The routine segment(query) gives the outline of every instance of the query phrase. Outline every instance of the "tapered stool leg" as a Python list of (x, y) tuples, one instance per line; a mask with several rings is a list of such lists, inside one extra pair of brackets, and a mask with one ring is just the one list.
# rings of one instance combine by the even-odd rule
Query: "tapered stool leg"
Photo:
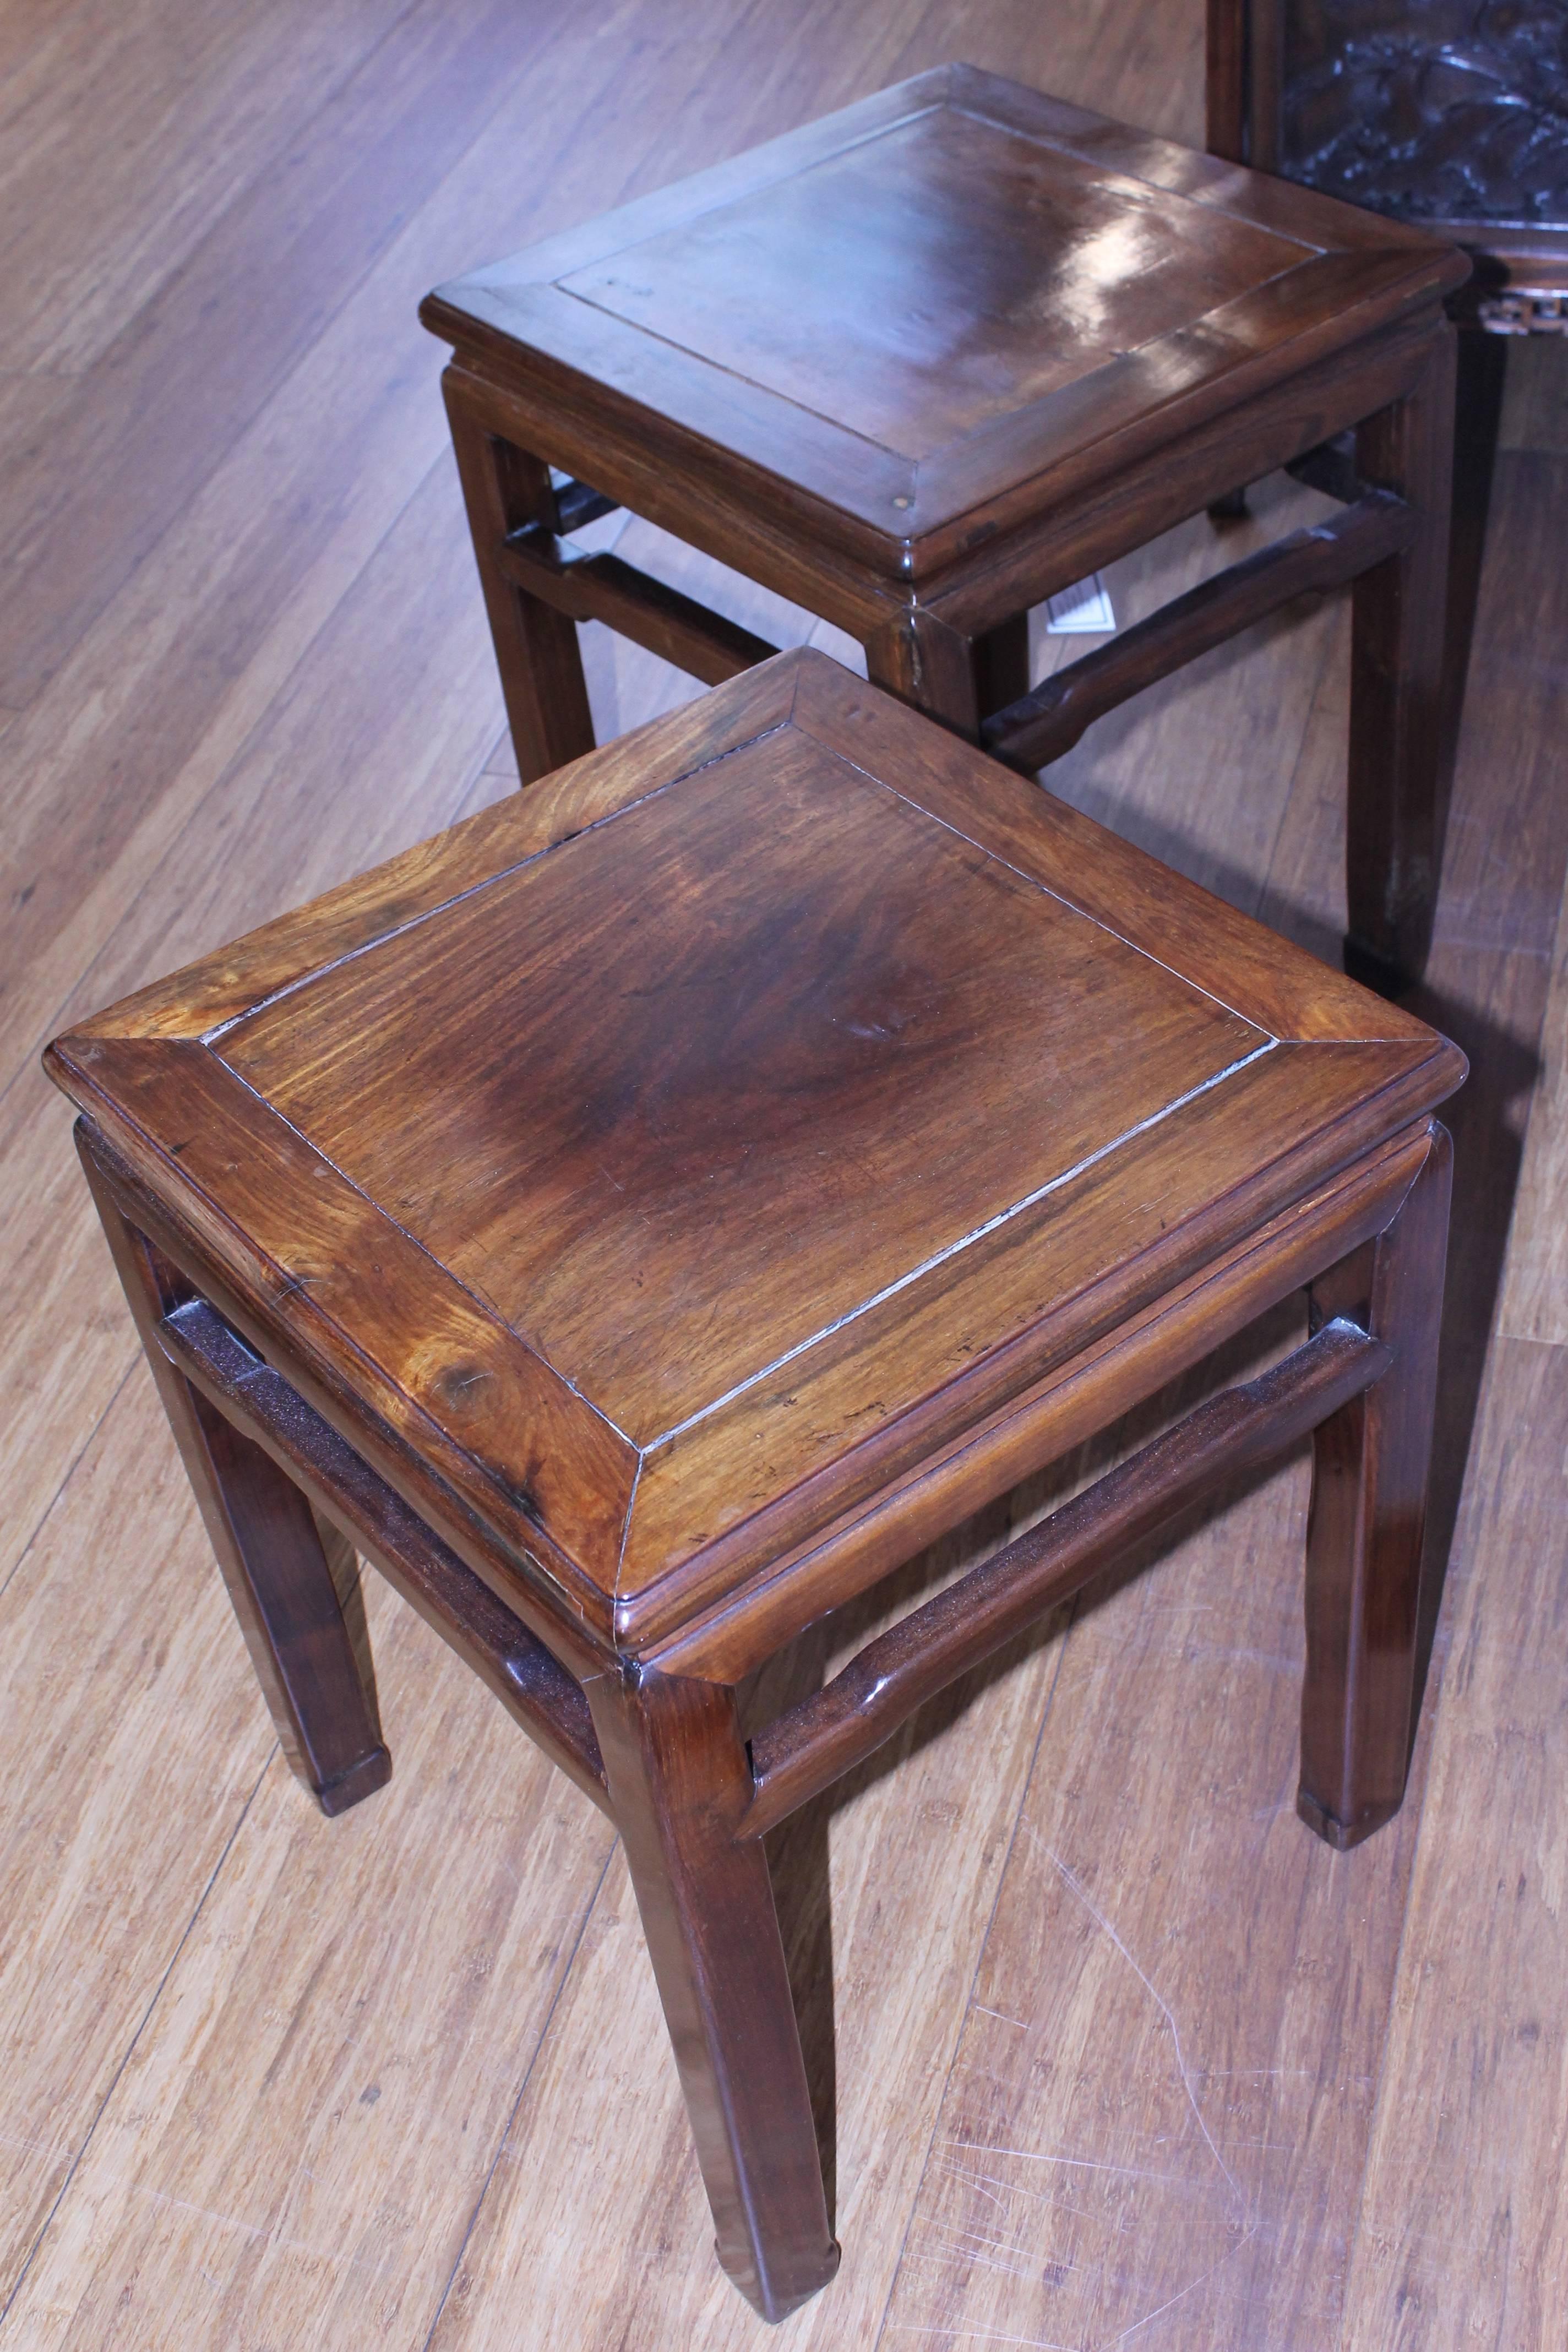
[(1414, 1723), (1420, 1587), (1450, 1191), (1451, 1149), (1446, 1130), (1434, 1124), (1427, 1158), (1389, 1228), (1313, 1284), (1310, 1295), (1313, 1328), (1342, 1315), (1385, 1341), (1394, 1360), (1380, 1381), (1321, 1424), (1315, 1435), (1306, 1585), (1307, 1650), (1299, 1812), (1320, 1835), (1342, 1851), (1362, 1842), (1397, 1811), (1404, 1795)]
[(595, 738), (574, 620), (517, 587), (502, 572), (496, 557), (508, 533), (539, 520), (555, 527), (548, 468), (541, 460), (490, 434), (472, 414), (450, 369), (443, 380), (454, 446), (521, 782), (526, 784), (594, 749)]
[(808, 2087), (765, 1856), (760, 1841), (739, 1842), (735, 1833), (750, 1797), (751, 1776), (730, 1689), (647, 1673), (635, 1686), (606, 1677), (587, 1684), (587, 1694), (717, 2229), (717, 2251), (722, 2266), (765, 2319), (779, 2321), (829, 2281), (840, 2254), (830, 2231)]
[(1347, 971), (1387, 994), (1419, 979), (1429, 950), (1442, 858), (1453, 755), (1446, 724), (1445, 664), (1455, 398), (1455, 330), (1445, 323), (1436, 330), (1423, 374), (1407, 396), (1364, 421), (1356, 431), (1357, 471), (1363, 480), (1405, 498), (1419, 522), (1408, 547), (1360, 576), (1354, 587), (1347, 814)]
[(189, 1292), (173, 1268), (125, 1218), (79, 1130), (79, 1146), (116, 1266), (285, 1755), (292, 1769), (328, 1815), (339, 1814), (387, 1783), (392, 1761), (381, 1736), (374, 1693), (362, 1668), (316, 1522), (306, 1498), (265, 1453), (231, 1426), (171, 1362), (156, 1340), (157, 1324)]

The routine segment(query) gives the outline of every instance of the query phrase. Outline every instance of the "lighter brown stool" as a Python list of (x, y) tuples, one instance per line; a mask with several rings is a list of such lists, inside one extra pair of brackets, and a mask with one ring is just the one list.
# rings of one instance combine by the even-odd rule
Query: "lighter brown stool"
[[(587, 554), (569, 536), (583, 520), (623, 505), (847, 631), (863, 644), (871, 677), (1028, 772), (1062, 755), (1105, 710), (1303, 593), (1355, 582), (1348, 787), (1348, 969), (1390, 991), (1419, 976), (1430, 940), (1448, 794), (1442, 696), (1455, 361), (1441, 296), (1468, 274), (1462, 257), (1410, 228), (1136, 131), (965, 66), (931, 72), (431, 294), (421, 316), (455, 351), (445, 379), (451, 425), (522, 782), (588, 750), (594, 740), (574, 623), (594, 616), (711, 684), (770, 654), (764, 642), (609, 553)], [(1028, 692), (1027, 608), (1283, 465), (1342, 499), (1344, 511), (1224, 572)]]
[[(1430, 1115), (1465, 1070), (1456, 1048), (817, 653), (786, 654), (73, 1031), (49, 1049), (49, 1071), (82, 1109), (81, 1150), (121, 1275), (289, 1759), (329, 1813), (380, 1787), (391, 1763), (315, 1516), (335, 1526), (438, 1630), (622, 1833), (728, 2272), (773, 2319), (822, 2286), (837, 2263), (762, 1835), (882, 1744), (919, 1705), (1207, 1493), (1315, 1432), (1300, 1809), (1331, 1844), (1353, 1845), (1399, 1807), (1413, 1723), (1418, 1591), (1448, 1193), (1447, 1140)], [(1019, 1480), (1103, 1429), (1284, 1296), (1306, 1286), (1311, 1337), (1258, 1381), (1219, 1395), (873, 1641), (835, 1679), (743, 1739), (736, 1687), (789, 1642)]]

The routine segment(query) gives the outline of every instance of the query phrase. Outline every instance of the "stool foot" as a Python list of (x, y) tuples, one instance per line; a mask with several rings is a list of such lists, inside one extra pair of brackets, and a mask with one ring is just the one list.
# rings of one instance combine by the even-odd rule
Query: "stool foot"
[(1341, 1851), (1361, 1843), (1397, 1811), (1404, 1797), (1416, 1701), (1418, 1604), (1435, 1402), (1452, 1150), (1445, 1130), (1434, 1123), (1427, 1158), (1388, 1228), (1311, 1285), (1312, 1326), (1346, 1316), (1387, 1343), (1394, 1360), (1381, 1380), (1331, 1417), (1316, 1433), (1306, 1583), (1307, 1653), (1298, 1811), (1317, 1834)]
[(191, 1293), (187, 1284), (122, 1213), (78, 1129), (79, 1148), (122, 1286), (282, 1748), (292, 1769), (328, 1816), (339, 1814), (387, 1783), (393, 1765), (381, 1734), (368, 1653), (362, 1664), (343, 1612), (342, 1601), (309, 1501), (266, 1453), (233, 1427), (169, 1360), (156, 1332), (167, 1310)]
[(1352, 1823), (1342, 1822), (1325, 1810), (1303, 1790), (1297, 1793), (1297, 1812), (1302, 1822), (1334, 1850), (1346, 1853), (1365, 1841), (1390, 1820), (1399, 1809), (1399, 1803), (1388, 1801), (1368, 1808), (1363, 1815)]
[(392, 1775), (392, 1759), (384, 1745), (376, 1746), (334, 1780), (313, 1790), (322, 1812), (331, 1819), (343, 1813), (387, 1784)]
[(839, 2265), (839, 2250), (829, 2225), (807, 2081), (763, 1844), (735, 1837), (751, 1795), (751, 1776), (731, 1689), (647, 1672), (636, 1683), (604, 1676), (585, 1685), (715, 2222), (719, 2263), (765, 2321), (779, 2322), (828, 2283)]

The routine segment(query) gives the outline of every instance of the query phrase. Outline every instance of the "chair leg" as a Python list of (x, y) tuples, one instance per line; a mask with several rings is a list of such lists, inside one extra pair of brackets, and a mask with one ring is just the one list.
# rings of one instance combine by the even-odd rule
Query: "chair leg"
[(925, 608), (913, 608), (865, 641), (870, 680), (973, 740), (983, 719), (1028, 692), (1028, 615), (1022, 612), (979, 636), (966, 637)]
[(1441, 865), (1454, 748), (1445, 723), (1445, 657), (1455, 403), (1455, 330), (1445, 322), (1436, 331), (1425, 370), (1409, 394), (1357, 427), (1357, 471), (1367, 483), (1396, 491), (1415, 509), (1420, 528), (1408, 548), (1362, 575), (1354, 584), (1347, 819), (1348, 928), (1344, 963), (1350, 974), (1390, 995), (1419, 979), (1429, 950)]
[(1307, 1648), (1299, 1812), (1318, 1833), (1341, 1851), (1359, 1843), (1395, 1813), (1403, 1800), (1415, 1716), (1419, 1599), (1450, 1192), (1451, 1148), (1446, 1129), (1434, 1123), (1428, 1156), (1390, 1226), (1311, 1285), (1313, 1329), (1337, 1316), (1347, 1317), (1388, 1343), (1394, 1360), (1380, 1381), (1333, 1415), (1316, 1432), (1306, 1583)]
[(392, 1762), (381, 1733), (368, 1656), (362, 1663), (310, 1504), (268, 1454), (234, 1429), (170, 1361), (157, 1342), (156, 1325), (190, 1288), (149, 1241), (127, 1222), (84, 1144), (81, 1153), (115, 1264), (289, 1765), (328, 1815), (339, 1814), (387, 1783)]
[(595, 740), (575, 621), (521, 590), (501, 572), (495, 555), (509, 532), (536, 521), (555, 522), (548, 468), (541, 460), (490, 434), (470, 411), (449, 370), (444, 382), (450, 428), (521, 782), (523, 786), (593, 749)]
[(719, 2261), (755, 2309), (769, 2322), (782, 2319), (832, 2279), (840, 2257), (829, 2226), (807, 2082), (765, 1856), (759, 1841), (738, 1842), (734, 1833), (750, 1795), (751, 1776), (731, 1690), (689, 1679), (645, 1673), (637, 1683), (605, 1676), (585, 1685), (715, 2222)]

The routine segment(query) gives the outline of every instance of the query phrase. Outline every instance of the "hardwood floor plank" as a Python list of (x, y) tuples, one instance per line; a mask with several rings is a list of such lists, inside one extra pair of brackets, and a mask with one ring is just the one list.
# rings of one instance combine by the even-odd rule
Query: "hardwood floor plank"
[[(700, 2344), (704, 2352), (780, 2344), (837, 2347), (872, 2340), (1054, 1675), (1062, 1620), (1058, 1617), (988, 1675), (968, 1677), (915, 1719), (882, 1755), (787, 1825), (769, 1844), (820, 2130), (826, 2133), (844, 2263), (834, 2286), (773, 2331), (754, 2315), (710, 2262), (712, 2228), (630, 1890), (618, 1855), (600, 1895), (541, 2061), (512, 2125), (432, 2341), (431, 2352), (510, 2352), (525, 2308), (529, 2343), (606, 2352), (626, 2343), (629, 2311), (637, 2343)], [(837, 1664), (929, 1583), (1005, 1538), (1007, 1517), (998, 1510), (902, 1573), (880, 1609), (861, 1608), (805, 1644), (806, 1680)], [(770, 1674), (773, 1705), (797, 1691), (787, 1670)]]
[(1568, 456), (1568, 354), (1552, 337), (1528, 336), (1510, 341), (1498, 446), (1504, 450), (1530, 450)]
[(8, 794), (7, 887), (18, 894), (17, 914), (0, 943), (0, 992), (15, 1008), (19, 977), (48, 957), (48, 978), (29, 980), (12, 1051), (22, 1056), (51, 1024), (61, 930), (156, 803), (173, 809), (163, 843), (245, 739), (310, 639), (447, 444), (436, 383), (440, 355), (414, 316), (419, 291), (475, 255), (510, 247), (710, 157), (669, 132), (692, 89), (722, 58), (742, 91), (727, 130), (737, 146), (781, 126), (766, 115), (767, 82), (746, 70), (777, 47), (776, 25), (736, 0), (699, 0), (677, 26), (658, 18), (643, 30), (635, 77), (623, 71), (637, 0), (605, 0), (618, 9), (616, 39), (593, 16), (573, 20), (582, 36), (542, 49), (461, 161), (381, 258), (202, 489), (0, 745), (0, 787)]
[[(335, 89), (311, 89), (277, 157), (226, 206), (189, 255), (109, 344), (89, 379), (75, 386), (12, 479), (3, 553), (6, 585), (0, 605), (0, 694), (30, 700), (321, 333), (332, 316), (471, 143), (526, 60), (534, 68), (563, 30), (500, 0), (470, 0), (459, 10), (418, 0), (389, 21), (365, 60)], [(392, 346), (406, 362), (419, 348), (411, 320)], [(596, 16), (577, 23), (578, 44)], [(387, 373), (384, 358), (366, 389)]]
[(1397, 1824), (1350, 1857), (1331, 1854), (1295, 1819), (1306, 1465), (1298, 1460), (1144, 1570), (1091, 1591), (1073, 1626), (879, 2344), (889, 2350), (914, 2337), (1101, 2347), (1130, 2337), (1154, 2352), (1259, 2347), (1300, 2352), (1331, 2340), (1342, 2289), (1419, 1802), (1419, 1780)]
[[(161, 794), (185, 781), (193, 757), (210, 777), (232, 753), (447, 442), (434, 351), (413, 314), (419, 290), (448, 257), (478, 191), (458, 171), (403, 229), (176, 520), (99, 617), (4, 747), (15, 818), (5, 860), (17, 887), (36, 889), (7, 946), (23, 959), (54, 931)], [(539, 54), (523, 104), (513, 90), (500, 110), (516, 148), (573, 99), (585, 107), (596, 93), (571, 44)], [(532, 171), (511, 169), (514, 202), (538, 205), (559, 161), (558, 133), (535, 140)], [(583, 164), (576, 182), (591, 191), (603, 172)], [(559, 171), (569, 212), (574, 174)]]
[(79, 374), (95, 364), (121, 329), (202, 237), (235, 193), (384, 34), (399, 9), (371, 0), (340, 0), (329, 10), (289, 0), (262, 11), (234, 10), (220, 0), (142, 0), (101, 20), (84, 19), (57, 47), (53, 77), (10, 122), (0, 186), (8, 228), (0, 255), (0, 283), (12, 365)]
[(89, 23), (99, 38), (121, 13), (113, 0), (15, 0), (0, 16), (0, 128), (6, 128), (59, 82), (64, 59), (84, 43), (84, 26)]
[(124, 1383), (0, 1601), (0, 1741), (8, 1800), (0, 1826), (0, 2046), (6, 2096), (0, 2151), (0, 2305), (10, 2294), (273, 1747), (273, 1735), (149, 1378), (140, 1366)]
[(0, 1150), (0, 1184), (10, 1205), (5, 1248), (0, 1255), (0, 1308), (8, 1318), (0, 1369), (0, 1586), (4, 1588), (46, 1517), (71, 1464), (86, 1444), (133, 1359), (135, 1341), (70, 1141), (70, 1119), (40, 1069), (26, 1071), (5, 1107), (11, 1116)]
[[(76, 381), (64, 377), (0, 370), (0, 462), (10, 488), (52, 435), (60, 414), (79, 394)], [(16, 696), (13, 707), (19, 707), (21, 697)]]
[(1568, 2202), (1563, 2199), (1564, 2007), (1561, 1916), (1568, 1834), (1561, 1794), (1568, 1761), (1563, 1670), (1563, 1528), (1568, 1517), (1568, 1352), (1526, 1341), (1500, 1341), (1450, 1580), (1454, 1645), (1433, 1742), (1428, 1787), (1386, 2060), (1342, 2324), (1342, 2352), (1373, 2344), (1413, 2352), (1487, 2343), (1518, 2352), (1555, 2341), (1568, 2285)]
[[(163, 800), (29, 976), (53, 1028), (76, 1006), (95, 1007), (436, 830), (451, 817), (500, 719), (500, 704), (467, 544), (447, 527), (456, 488), (444, 457), (235, 760), (190, 801)], [(0, 1183), (12, 1174), (14, 1211), (0, 1271), (0, 1306), (9, 1338), (0, 1355), (0, 1473), (7, 1506), (0, 1533), (0, 1576), (37, 1522), (61, 1474), (134, 1351), (134, 1341), (69, 1144), (69, 1112), (30, 1063), (0, 1104)], [(397, 601), (398, 585), (417, 579), (421, 593)], [(402, 682), (398, 695), (385, 690), (389, 668)]]
[[(1324, 598), (1287, 609), (1104, 718), (1069, 754), (1042, 773), (1047, 787), (1249, 913), (1256, 910), (1335, 625), (1339, 599)], [(1110, 567), (1105, 577), (1120, 629), (1139, 621), (1206, 576), (1327, 510), (1327, 502), (1281, 475), (1254, 488), (1250, 518), (1220, 535), (1202, 514)], [(1031, 615), (1031, 675), (1043, 677), (1102, 639), (1047, 635), (1044, 610)]]
[(1541, 1078), (1531, 1101), (1515, 1207), (1512, 1238), (1499, 1318), (1499, 1330), (1508, 1338), (1555, 1344), (1568, 1340), (1568, 1239), (1563, 1204), (1568, 1197), (1568, 913), (1559, 919), (1540, 1040)]
[[(388, 1790), (335, 1822), (319, 1815), (277, 1757), (98, 2122), (7, 2325), (19, 2345), (225, 2347), (240, 2341), (360, 2347), (371, 2321), (383, 2342), (422, 2344), (602, 1874), (614, 1833), (413, 1613), (378, 1584), (370, 1611), (384, 1718), (396, 1762)], [(164, 1803), (205, 1813), (205, 1777), (196, 1764)]]

